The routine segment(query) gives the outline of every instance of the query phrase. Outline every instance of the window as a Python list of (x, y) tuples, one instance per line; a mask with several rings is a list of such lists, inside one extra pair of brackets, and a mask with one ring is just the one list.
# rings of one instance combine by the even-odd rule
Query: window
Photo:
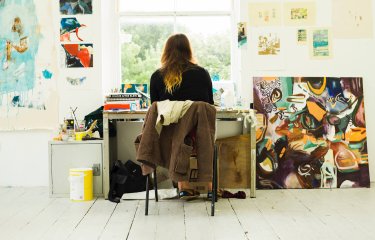
[(213, 80), (230, 80), (231, 58), (231, 18), (232, 0), (120, 0), (120, 5), (121, 72), (123, 83), (148, 83), (151, 75), (156, 69), (160, 67), (160, 59), (163, 47), (165, 42), (170, 35), (174, 33), (185, 33), (190, 39), (194, 53), (199, 65), (205, 67), (209, 72)]

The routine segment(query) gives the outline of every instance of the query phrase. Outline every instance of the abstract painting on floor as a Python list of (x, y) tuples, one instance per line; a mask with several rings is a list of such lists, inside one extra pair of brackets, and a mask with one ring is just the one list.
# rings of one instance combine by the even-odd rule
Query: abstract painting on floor
[[(54, 42), (53, 36), (49, 33), (53, 32), (53, 24), (50, 20), (52, 11), (52, 4), (40, 1), (24, 0), (5, 0), (0, 5), (0, 113), (0, 130), (7, 130), (20, 129), (51, 128), (57, 124), (57, 100), (55, 75), (57, 67), (55, 64), (57, 55), (53, 44)], [(38, 11), (46, 13), (42, 16), (37, 16)]]
[(254, 107), (257, 111), (258, 124), (256, 133), (257, 151), (257, 187), (263, 189), (288, 188), (334, 188), (357, 187), (369, 187), (370, 185), (364, 100), (362, 78), (350, 77), (255, 77), (253, 86), (254, 96)]

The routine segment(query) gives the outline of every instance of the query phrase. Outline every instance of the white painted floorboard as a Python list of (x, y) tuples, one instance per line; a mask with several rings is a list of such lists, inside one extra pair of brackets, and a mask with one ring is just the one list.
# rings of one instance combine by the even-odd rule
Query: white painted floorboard
[(53, 240), (68, 239), (77, 240), (81, 239), (128, 240), (158, 239), (165, 240), (276, 240), (343, 240), (375, 240), (375, 188), (366, 189), (300, 190), (258, 190), (256, 199), (221, 199), (217, 202), (215, 216), (210, 217), (210, 202), (200, 199), (188, 202), (177, 200), (162, 200), (157, 203), (151, 199), (149, 209), (149, 216), (144, 215), (145, 201), (141, 200), (123, 201), (117, 204), (98, 198), (88, 202), (72, 202), (66, 198), (48, 198), (48, 188), (10, 188), (0, 187), (0, 240), (21, 239), (34, 239)]

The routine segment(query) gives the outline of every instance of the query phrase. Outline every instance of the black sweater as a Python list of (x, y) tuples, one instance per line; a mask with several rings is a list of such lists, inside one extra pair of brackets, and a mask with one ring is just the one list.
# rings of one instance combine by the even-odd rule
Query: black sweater
[(172, 94), (168, 93), (165, 86), (161, 72), (158, 70), (153, 73), (150, 80), (150, 91), (151, 103), (155, 101), (171, 100), (172, 101), (183, 101), (188, 100), (197, 101), (201, 101), (213, 104), (212, 82), (208, 73), (203, 67), (195, 66), (187, 70), (182, 74), (182, 81), (180, 86), (174, 90)]

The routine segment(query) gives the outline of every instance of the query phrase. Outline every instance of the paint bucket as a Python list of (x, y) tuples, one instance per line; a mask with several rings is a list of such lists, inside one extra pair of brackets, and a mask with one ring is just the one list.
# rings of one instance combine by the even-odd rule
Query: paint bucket
[(93, 199), (93, 172), (92, 168), (73, 168), (75, 169), (70, 169), (69, 173), (70, 185), (70, 199), (73, 201), (88, 201)]

